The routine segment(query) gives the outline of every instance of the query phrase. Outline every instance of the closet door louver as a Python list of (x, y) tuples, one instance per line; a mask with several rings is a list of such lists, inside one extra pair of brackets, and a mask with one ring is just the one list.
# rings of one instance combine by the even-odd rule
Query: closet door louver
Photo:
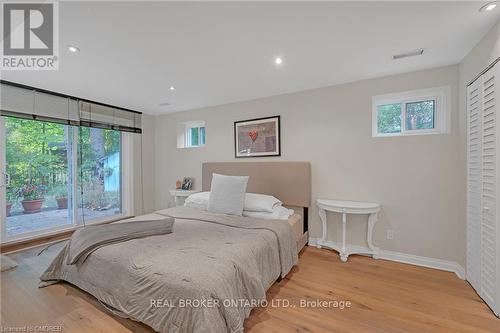
[(481, 164), (482, 146), (482, 119), (481, 121), (482, 114), (481, 110), (482, 104), (482, 90), (480, 86), (480, 80), (477, 80), (467, 88), (467, 101), (468, 143), (467, 152), (468, 156), (467, 177), (468, 186), (467, 199), (467, 267), (467, 279), (476, 290), (480, 291), (481, 281), (481, 227), (481, 197), (482, 193), (481, 182), (482, 176), (481, 172), (482, 168)]
[(467, 88), (467, 230), (467, 279), (482, 298), (491, 308), (496, 315), (500, 315), (500, 161), (499, 157), (500, 131), (498, 127), (500, 119), (500, 63), (497, 63)]
[(481, 77), (482, 100), (482, 199), (481, 238), (481, 285), (480, 294), (489, 306), (498, 314), (499, 282), (498, 273), (498, 177), (498, 171), (499, 169), (498, 160), (498, 88), (497, 66), (492, 68)]

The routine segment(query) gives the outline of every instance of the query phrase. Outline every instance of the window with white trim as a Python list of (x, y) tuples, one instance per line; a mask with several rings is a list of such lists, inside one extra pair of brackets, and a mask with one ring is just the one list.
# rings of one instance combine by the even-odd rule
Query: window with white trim
[(187, 126), (186, 129), (186, 142), (185, 146), (188, 147), (197, 147), (201, 146), (205, 144), (205, 126), (197, 125), (193, 126)]
[(448, 133), (449, 113), (450, 87), (437, 87), (428, 89), (416, 90), (398, 93), (374, 96), (372, 100), (372, 137), (378, 137), (432, 134)]
[(177, 134), (177, 148), (194, 148), (204, 146), (206, 142), (206, 129), (204, 121), (189, 121), (189, 122), (178, 123)]

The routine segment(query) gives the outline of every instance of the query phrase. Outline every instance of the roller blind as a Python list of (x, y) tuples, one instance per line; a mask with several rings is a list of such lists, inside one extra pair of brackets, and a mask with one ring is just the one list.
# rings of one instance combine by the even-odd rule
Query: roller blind
[(135, 112), (127, 111), (117, 108), (85, 101), (79, 101), (80, 119), (80, 125), (82, 126), (102, 128), (137, 133), (141, 133), (141, 114)]
[(60, 123), (76, 126), (82, 126), (103, 128), (136, 133), (141, 133), (141, 113), (134, 111), (95, 102), (55, 93), (48, 92), (34, 88), (11, 84), (2, 82), (0, 86), (0, 115)]

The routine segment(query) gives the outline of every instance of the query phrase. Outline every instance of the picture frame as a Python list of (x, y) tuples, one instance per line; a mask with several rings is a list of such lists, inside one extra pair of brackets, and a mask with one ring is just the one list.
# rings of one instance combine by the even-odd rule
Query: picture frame
[(281, 156), (281, 144), (280, 121), (280, 115), (275, 116), (260, 118), (238, 121), (234, 122), (234, 132), (235, 158), (266, 157)]
[(182, 190), (186, 190), (187, 191), (192, 190), (193, 186), (194, 179), (190, 177), (184, 177), (183, 180), (181, 187)]

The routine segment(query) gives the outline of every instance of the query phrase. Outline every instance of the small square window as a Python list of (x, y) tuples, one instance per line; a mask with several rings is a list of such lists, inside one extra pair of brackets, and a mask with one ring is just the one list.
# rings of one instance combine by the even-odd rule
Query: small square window
[(186, 143), (185, 147), (197, 147), (201, 146), (205, 144), (205, 129), (204, 125), (199, 127), (188, 127), (186, 133)]
[(179, 123), (177, 126), (177, 148), (192, 148), (204, 146), (206, 143), (206, 130), (204, 121), (189, 121), (187, 122)]
[(426, 101), (422, 101), (412, 102), (406, 103), (406, 130), (410, 130), (435, 129), (435, 100), (428, 100)]

